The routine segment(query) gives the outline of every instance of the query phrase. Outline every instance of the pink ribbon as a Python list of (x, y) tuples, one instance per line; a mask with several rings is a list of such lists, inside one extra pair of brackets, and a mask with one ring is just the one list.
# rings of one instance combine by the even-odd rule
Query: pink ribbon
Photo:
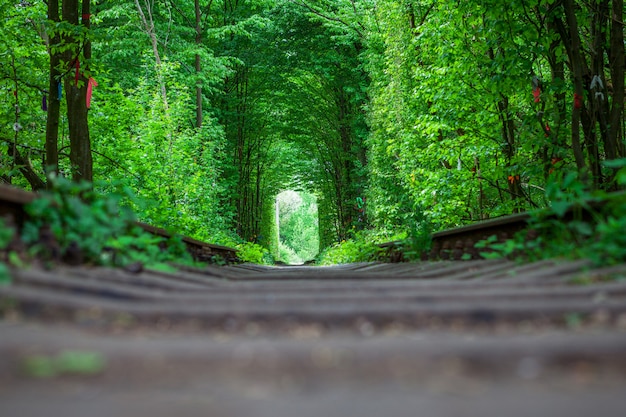
[(87, 109), (89, 109), (91, 105), (91, 101), (93, 88), (98, 86), (98, 84), (94, 78), (90, 77), (87, 84), (86, 101), (86, 105)]

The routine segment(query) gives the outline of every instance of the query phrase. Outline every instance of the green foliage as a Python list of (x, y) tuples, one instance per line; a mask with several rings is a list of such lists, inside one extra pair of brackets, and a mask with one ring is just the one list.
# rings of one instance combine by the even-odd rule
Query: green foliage
[(341, 264), (357, 262), (371, 262), (377, 260), (383, 251), (372, 239), (372, 234), (364, 231), (355, 234), (355, 238), (342, 241), (331, 246), (325, 249), (318, 255), (316, 264), (323, 265)]
[[(33, 254), (47, 259), (61, 255), (78, 258), (71, 261), (82, 261), (97, 264), (123, 266), (138, 262), (150, 267), (159, 267), (169, 262), (191, 262), (190, 256), (186, 251), (182, 241), (178, 236), (168, 239), (148, 233), (135, 223), (135, 215), (129, 207), (123, 205), (133, 198), (128, 188), (121, 187), (115, 192), (102, 197), (94, 191), (91, 184), (85, 182), (77, 184), (60, 177), (53, 180), (54, 190), (26, 205), (25, 209), (30, 219), (24, 224), (22, 236), (23, 241), (32, 248)], [(51, 236), (42, 237), (42, 230), (50, 230)]]
[(608, 193), (596, 191), (588, 191), (583, 183), (574, 175), (569, 175), (557, 183), (550, 183), (547, 188), (551, 198), (551, 205), (549, 209), (533, 212), (529, 225), (531, 233), (525, 231), (516, 234), (515, 238), (504, 242), (498, 242), (495, 235), (480, 243), (479, 247), (490, 249), (480, 254), (487, 258), (505, 257), (532, 260), (555, 258), (580, 259), (590, 259), (595, 265), (602, 266), (623, 263), (626, 259), (626, 194), (622, 193)]
[[(452, 227), (482, 219), (545, 206), (544, 191), (551, 175), (587, 170), (574, 163), (572, 124), (568, 118), (573, 87), (568, 38), (560, 36), (552, 19), (560, 20), (563, 10), (523, 2), (473, 1), (456, 2), (376, 2), (367, 37), (366, 63), (371, 79), (368, 113), (371, 131), (369, 139), (370, 204), (375, 227), (391, 229), (406, 226), (405, 214), (417, 203), (432, 220), (436, 229)], [(595, 128), (586, 128), (584, 157), (592, 172), (583, 183), (598, 188), (612, 188), (611, 172), (592, 171), (598, 160), (615, 150), (605, 138), (601, 144)], [(590, 12), (578, 15), (584, 43), (596, 41), (589, 38), (593, 5), (575, 1), (577, 10)], [(534, 76), (540, 86), (539, 97), (533, 97)], [(598, 121), (594, 117), (586, 122), (588, 126)], [(608, 79), (613, 76), (605, 71), (601, 77)], [(558, 210), (559, 201), (552, 205)]]
[(240, 244), (236, 245), (238, 258), (244, 262), (250, 263), (270, 265), (274, 263), (274, 261), (268, 250), (262, 246), (251, 242), (245, 242)]
[(318, 214), (316, 200), (314, 196), (308, 193), (289, 191), (281, 193), (277, 196), (276, 203), (278, 207), (280, 242), (280, 250), (278, 259), (289, 264), (299, 264), (314, 259), (319, 251), (319, 237)]
[[(202, 129), (183, 128), (186, 116), (186, 98), (190, 92), (182, 85), (176, 83), (170, 90), (174, 99), (169, 102), (169, 110), (164, 109), (156, 87), (146, 85), (126, 95), (119, 85), (102, 88), (103, 102), (94, 103), (94, 111), (102, 112), (102, 117), (94, 120), (92, 131), (98, 139), (96, 161), (101, 167), (95, 178), (108, 182), (121, 181), (127, 186), (135, 190), (146, 204), (135, 207), (141, 221), (177, 230), (181, 233), (204, 241), (216, 241), (220, 232), (227, 228), (228, 213), (222, 210), (222, 195), (225, 191), (219, 179), (221, 169), (219, 160), (223, 151), (223, 132), (213, 119), (207, 120)], [(108, 191), (106, 186), (100, 190)], [(114, 109), (109, 103), (115, 103)]]
[(301, 256), (291, 247), (286, 245), (281, 241), (278, 247), (278, 256), (275, 258), (279, 261), (288, 264), (301, 264), (303, 261)]
[(419, 261), (424, 253), (428, 253), (430, 250), (432, 242), (432, 224), (429, 218), (424, 215), (422, 210), (416, 208), (415, 215), (407, 220), (408, 225), (409, 225), (407, 237), (404, 238), (399, 245), (405, 259), (409, 261)]
[[(55, 33), (72, 33), (78, 40), (91, 39), (94, 59), (81, 64), (82, 71), (98, 80), (89, 114), (96, 187), (101, 194), (114, 191), (109, 184), (121, 182), (141, 197), (144, 203), (129, 202), (141, 221), (172, 228), (197, 239), (222, 243), (252, 241), (288, 256), (298, 243), (287, 238), (280, 250), (270, 206), (280, 190), (303, 189), (317, 197), (320, 246), (354, 237), (357, 231), (374, 227), (380, 235), (410, 234), (413, 256), (428, 245), (424, 224), (434, 231), (505, 214), (549, 206), (557, 216), (575, 208), (590, 189), (623, 189), (625, 181), (622, 88), (623, 33), (599, 30), (610, 25), (610, 13), (598, 13), (596, 2), (573, 1), (579, 30), (570, 31), (561, 2), (474, 0), (461, 2), (405, 1), (353, 1), (231, 0), (201, 1), (198, 17), (193, 2), (154, 2), (147, 12), (151, 25), (144, 25), (135, 3), (118, 0), (93, 3), (91, 31), (47, 20), (45, 2), (0, 2), (0, 93), (0, 175), (3, 181), (27, 188), (44, 178), (46, 114), (40, 102), (48, 86), (49, 52), (45, 43)], [(585, 79), (582, 119), (573, 119), (576, 69), (572, 51), (580, 52), (585, 67), (592, 61), (598, 73), (595, 83)], [(611, 214), (605, 223), (573, 222), (574, 234), (612, 237), (622, 218)], [(70, 172), (67, 117), (61, 117), (58, 142), (61, 173)], [(295, 220), (293, 230), (310, 229), (311, 220)], [(585, 48), (572, 47), (570, 33), (578, 33)], [(52, 51), (75, 47), (74, 41), (50, 47)], [(91, 252), (99, 251), (94, 239), (84, 242)], [(65, 77), (73, 76), (67, 62), (60, 67)], [(76, 220), (72, 227), (87, 228), (86, 220)], [(129, 242), (113, 240), (107, 244), (122, 247)], [(605, 248), (619, 259), (619, 248)], [(287, 232), (294, 239), (308, 233)], [(514, 254), (517, 248), (508, 246), (501, 250)], [(535, 100), (534, 82), (541, 87)]]
[[(359, 26), (357, 21), (348, 22), (343, 19), (352, 13), (350, 8), (335, 2), (327, 2), (312, 6), (321, 13), (312, 13), (287, 1), (280, 1), (268, 15), (276, 27), (271, 37), (282, 41), (273, 45), (275, 55), (271, 61), (275, 72), (280, 76), (269, 95), (277, 105), (275, 110), (276, 120), (275, 128), (280, 138), (288, 144), (295, 158), (287, 166), (295, 168), (292, 181), (278, 189), (302, 189), (316, 195), (317, 199), (321, 247), (347, 238), (354, 232), (367, 226), (368, 220), (355, 206), (356, 197), (363, 199), (367, 183), (365, 140), (368, 133), (363, 109), (366, 104), (367, 75), (363, 69), (360, 52), (363, 47), (362, 40), (352, 28)], [(348, 24), (337, 24), (341, 20)]]
[[(41, 111), (42, 98), (47, 80), (47, 70), (48, 65), (46, 49), (42, 41), (41, 34), (45, 33), (45, 5), (42, 1), (25, 3), (2, 0), (0, 4), (0, 20), (2, 24), (2, 30), (0, 34), (0, 174), (4, 181), (10, 181), (19, 186), (27, 187), (29, 184), (21, 174), (27, 168), (24, 159), (12, 158), (14, 148), (23, 157), (32, 153), (37, 157), (41, 155), (39, 151), (45, 129), (46, 121), (45, 113)], [(40, 166), (30, 166), (35, 172), (44, 175)]]

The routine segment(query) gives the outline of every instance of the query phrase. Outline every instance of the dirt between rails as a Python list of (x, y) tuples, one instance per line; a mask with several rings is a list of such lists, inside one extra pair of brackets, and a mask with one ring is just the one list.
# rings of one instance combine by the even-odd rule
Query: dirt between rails
[[(547, 264), (518, 266), (483, 262), (389, 266), (370, 264), (311, 269), (246, 266), (183, 272), (179, 276), (151, 273), (131, 274), (93, 269), (64, 269), (18, 273), (13, 284), (0, 292), (0, 301), (8, 305), (0, 322), (0, 416), (252, 416), (256, 417), (327, 416), (480, 416), (623, 417), (626, 406), (626, 321), (623, 283), (616, 281), (576, 286), (567, 283), (571, 276), (598, 277), (615, 271), (581, 271), (582, 265)], [(167, 311), (171, 307), (210, 317), (217, 312), (239, 310), (238, 320), (207, 327), (200, 321), (153, 320), (106, 321), (101, 314), (109, 308), (121, 317)], [(517, 304), (529, 306), (525, 316), (507, 320), (448, 320), (442, 314), (460, 304), (489, 311)], [(368, 311), (389, 312), (397, 308), (431, 311), (428, 325), (390, 318), (380, 325), (368, 318)], [(68, 352), (98, 359), (99, 367), (88, 363), (59, 366), (46, 376), (32, 365), (34, 358), (45, 364), (56, 361)], [(589, 309), (590, 315), (557, 313), (561, 320), (555, 320), (549, 307), (567, 302)], [(310, 307), (332, 312), (320, 319), (280, 320), (281, 315), (307, 312)], [(354, 320), (339, 326), (332, 325), (347, 303)], [(51, 309), (21, 311), (18, 302), (28, 300)], [(45, 316), (56, 306), (78, 314), (61, 317)], [(256, 314), (269, 306), (273, 320), (258, 322)], [(85, 315), (81, 302), (92, 306), (92, 316)], [(537, 271), (553, 271), (542, 276)]]

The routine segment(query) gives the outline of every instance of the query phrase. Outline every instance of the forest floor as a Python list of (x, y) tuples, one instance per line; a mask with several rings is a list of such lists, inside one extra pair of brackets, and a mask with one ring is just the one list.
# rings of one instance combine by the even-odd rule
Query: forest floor
[(478, 261), (413, 264), (365, 264), (331, 267), (294, 267), (278, 268), (251, 266), (212, 268), (169, 274), (146, 271), (136, 274), (97, 268), (59, 268), (49, 271), (36, 269), (15, 271), (12, 285), (0, 288), (3, 318), (0, 322), (0, 410), (2, 416), (256, 416), (508, 416), (623, 416), (626, 408), (626, 281), (618, 279), (626, 268), (590, 269), (583, 263), (560, 262), (518, 265), (505, 261)]

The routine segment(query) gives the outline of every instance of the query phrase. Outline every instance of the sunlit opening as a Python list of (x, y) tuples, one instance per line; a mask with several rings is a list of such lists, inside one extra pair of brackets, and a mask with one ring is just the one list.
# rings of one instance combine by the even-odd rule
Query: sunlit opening
[(289, 190), (280, 193), (276, 198), (275, 206), (276, 210), (276, 219), (279, 247), (278, 260), (290, 264), (301, 264), (315, 258), (319, 251), (319, 229), (317, 201), (315, 195), (306, 192)]

